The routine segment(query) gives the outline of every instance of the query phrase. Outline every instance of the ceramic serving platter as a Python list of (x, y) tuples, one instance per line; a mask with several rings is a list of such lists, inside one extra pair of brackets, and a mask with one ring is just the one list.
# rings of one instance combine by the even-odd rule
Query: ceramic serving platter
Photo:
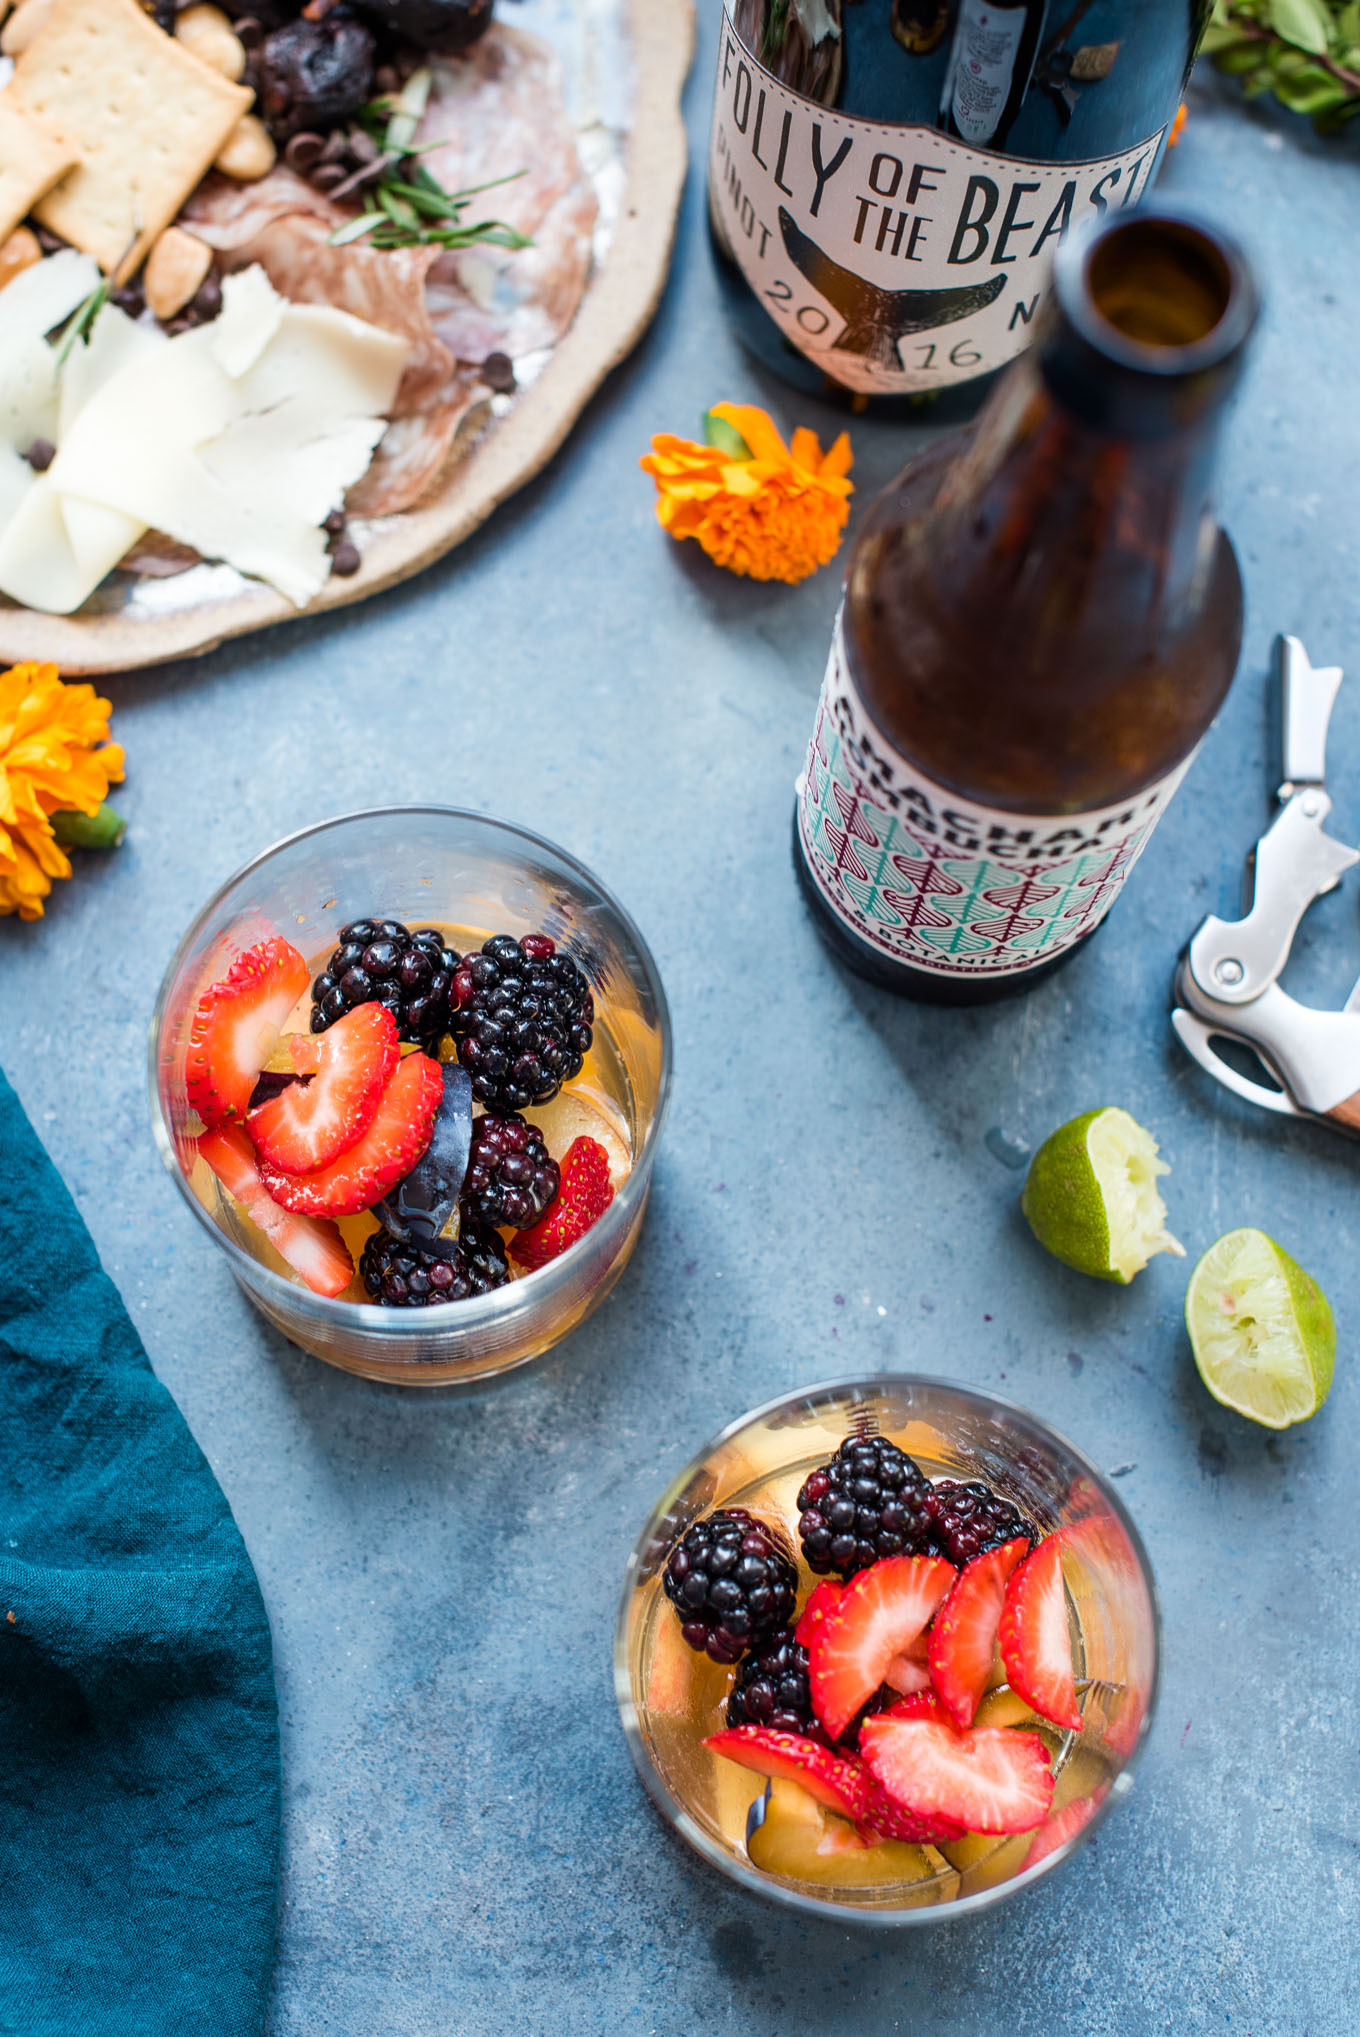
[(693, 50), (693, 8), (685, 0), (524, 0), (508, 12), (514, 23), (551, 41), (562, 60), (568, 104), (599, 203), (591, 280), (568, 330), (552, 349), (515, 361), (515, 392), (492, 398), (466, 420), (443, 480), (425, 501), (407, 511), (350, 525), (361, 552), (361, 568), (349, 578), (334, 577), (301, 611), (270, 587), (223, 564), (201, 563), (161, 576), (115, 570), (81, 609), (68, 617), (44, 614), (0, 599), (0, 661), (51, 660), (68, 676), (109, 673), (205, 652), (228, 638), (357, 601), (412, 576), (457, 545), (551, 460), (603, 378), (629, 353), (653, 316), (665, 279), (687, 162), (679, 99)]

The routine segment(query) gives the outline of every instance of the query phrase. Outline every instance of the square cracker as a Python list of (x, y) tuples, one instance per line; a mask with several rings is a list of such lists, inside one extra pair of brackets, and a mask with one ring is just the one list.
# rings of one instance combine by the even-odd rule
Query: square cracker
[(5, 240), (43, 194), (80, 160), (80, 150), (69, 143), (49, 124), (23, 104), (12, 103), (9, 93), (0, 93), (0, 241)]
[(216, 73), (158, 28), (133, 0), (58, 0), (46, 23), (18, 59), (6, 96), (48, 120), (77, 145), (81, 160), (34, 208), (38, 221), (90, 255), (120, 281), (130, 276), (212, 163), (229, 133), (254, 100), (252, 92)]

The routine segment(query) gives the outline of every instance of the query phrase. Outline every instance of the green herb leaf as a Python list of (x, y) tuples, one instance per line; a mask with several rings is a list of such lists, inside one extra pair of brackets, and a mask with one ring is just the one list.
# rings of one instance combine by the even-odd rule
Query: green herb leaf
[(710, 410), (703, 415), (703, 442), (736, 461), (750, 461), (753, 456), (751, 448), (731, 424)]
[[(474, 196), (528, 174), (523, 170), (456, 192), (447, 192), (417, 158), (421, 150), (411, 145), (383, 170), (383, 174), (363, 190), (366, 209), (328, 236), (330, 246), (351, 245), (367, 238), (371, 246), (383, 250), (427, 244), (456, 249), (484, 243), (515, 251), (534, 245), (531, 240), (503, 221), (488, 220), (462, 225), (462, 214)], [(364, 108), (359, 121), (375, 140), (385, 145), (394, 123), (387, 115), (388, 101), (377, 101)]]
[(95, 322), (111, 294), (111, 283), (108, 276), (101, 275), (98, 282), (72, 315), (57, 350), (56, 367), (61, 368), (79, 341), (88, 345)]
[(382, 223), (386, 217), (382, 211), (372, 210), (363, 213), (336, 230), (329, 237), (329, 244), (336, 247), (345, 246), (360, 239), (374, 227)]
[(1332, 20), (1321, 0), (1269, 0), (1268, 23), (1282, 39), (1310, 53), (1324, 55), (1328, 53)]
[(1272, 95), (1290, 110), (1311, 117), (1320, 132), (1335, 132), (1360, 110), (1360, 0), (1215, 0), (1214, 14), (1202, 45), (1220, 71), (1240, 78), (1244, 95), (1250, 99)]

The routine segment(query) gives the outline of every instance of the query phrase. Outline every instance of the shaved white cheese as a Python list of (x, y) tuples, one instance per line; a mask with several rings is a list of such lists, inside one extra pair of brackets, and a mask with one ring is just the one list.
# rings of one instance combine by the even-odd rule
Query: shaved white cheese
[[(201, 451), (206, 470), (238, 499), (250, 500), (263, 470), (271, 474), (271, 511), (318, 527), (342, 499), (346, 488), (365, 471), (387, 424), (385, 418), (352, 418), (335, 424), (306, 399), (291, 398), (274, 410), (241, 418)], [(286, 466), (275, 466), (281, 445), (292, 449)]]
[(91, 257), (67, 249), (19, 273), (0, 293), (0, 531), (35, 485), (38, 477), (23, 456), (40, 438), (55, 444), (59, 436), (56, 354), (44, 339), (47, 331), (65, 322), (96, 286), (100, 272)]
[(242, 382), (242, 405), (249, 410), (265, 410), (294, 395), (310, 397), (337, 422), (342, 416), (383, 414), (392, 407), (408, 351), (407, 342), (343, 312), (324, 306), (287, 304), (276, 339)]
[(76, 342), (65, 359), (60, 377), (60, 392), (56, 430), (50, 434), (54, 444), (60, 444), (70, 431), (78, 415), (106, 383), (134, 361), (162, 352), (169, 342), (158, 326), (143, 326), (127, 316), (118, 306), (108, 303), (101, 310), (87, 340)]
[[(6, 496), (6, 474), (0, 470), (0, 588), (10, 591), (12, 582), (28, 590), (21, 597), (31, 606), (66, 612), (85, 598), (143, 533), (146, 524), (116, 509), (62, 494), (49, 469), (41, 478), (12, 453), (28, 484)], [(30, 446), (40, 436), (57, 445), (69, 432), (75, 418), (103, 386), (134, 361), (161, 352), (168, 343), (158, 329), (139, 326), (113, 304), (104, 305), (87, 340), (78, 341), (68, 353), (57, 382), (54, 349), (30, 338), (25, 353), (38, 376), (46, 377), (48, 395), (41, 414), (28, 417), (15, 442)]]
[(260, 269), (227, 278), (219, 320), (166, 341), (106, 308), (96, 323), (89, 348), (73, 352), (62, 381), (57, 455), (45, 476), (27, 490), (4, 524), (4, 475), (0, 478), (0, 589), (30, 606), (64, 613), (77, 606), (148, 526), (272, 584), (299, 606), (318, 591), (330, 572), (321, 522), (366, 469), (386, 426), (408, 352), (406, 341), (327, 307), (291, 305), (277, 296)]
[(0, 348), (6, 348), (25, 337), (39, 339), (65, 321), (90, 294), (101, 279), (99, 268), (91, 257), (67, 248), (21, 271), (0, 292)]
[(31, 607), (54, 613), (69, 613), (86, 598), (143, 532), (145, 525), (107, 509), (71, 502), (51, 483), (50, 473), (37, 478), (0, 537), (0, 589)]
[(39, 439), (57, 442), (57, 395), (51, 350), (40, 341), (20, 340), (0, 356), (0, 530), (13, 514), (38, 479), (24, 455)]
[(211, 327), (213, 358), (227, 375), (236, 379), (252, 368), (277, 334), (286, 309), (286, 301), (275, 292), (263, 268), (257, 264), (222, 279), (222, 309)]

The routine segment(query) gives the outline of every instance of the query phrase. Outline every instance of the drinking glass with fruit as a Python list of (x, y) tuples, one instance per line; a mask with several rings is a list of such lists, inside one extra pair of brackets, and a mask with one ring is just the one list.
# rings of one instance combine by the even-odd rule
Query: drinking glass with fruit
[(198, 1213), (206, 1215), (252, 1297), (306, 1348), (381, 1377), (462, 1378), (504, 1368), (558, 1340), (612, 1284), (635, 1238), (668, 1081), (669, 1029), (654, 966), (632, 924), (586, 873), (538, 838), (450, 809), (396, 809), (330, 823), (280, 845), (233, 880), (194, 925), (165, 981), (153, 1042), (154, 1118), (162, 1149)]
[(769, 1405), (726, 1430), (659, 1501), (629, 1566), (615, 1656), (621, 1716), (640, 1773), (664, 1815), (705, 1857), (744, 1884), (798, 1906), (894, 1923), (982, 1904), (1049, 1869), (1127, 1787), (1150, 1718), (1156, 1682), (1157, 1620), (1152, 1583), (1136, 1534), (1102, 1477), (1070, 1446), (1026, 1413), (943, 1381), (891, 1376), (812, 1389)]

